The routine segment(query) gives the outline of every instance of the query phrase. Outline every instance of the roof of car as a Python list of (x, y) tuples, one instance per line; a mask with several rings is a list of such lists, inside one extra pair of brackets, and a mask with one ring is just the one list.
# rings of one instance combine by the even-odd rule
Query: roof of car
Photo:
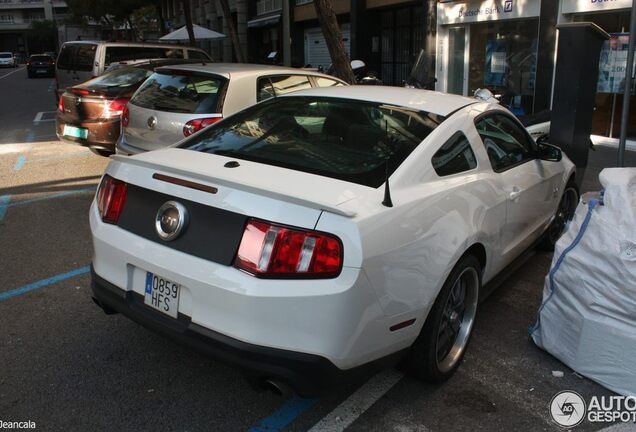
[(319, 96), (358, 100), (398, 106), (440, 115), (445, 117), (466, 106), (479, 102), (477, 99), (468, 97), (426, 90), (400, 87), (378, 86), (367, 86), (355, 85), (351, 86), (325, 87), (301, 90), (282, 96), (286, 97), (311, 96)]
[(257, 64), (227, 63), (221, 63), (207, 62), (203, 63), (188, 64), (176, 66), (167, 66), (166, 69), (175, 69), (192, 71), (196, 72), (213, 73), (230, 79), (230, 76), (237, 77), (266, 74), (297, 74), (317, 76), (322, 76), (337, 79), (321, 73), (312, 70), (296, 68)]

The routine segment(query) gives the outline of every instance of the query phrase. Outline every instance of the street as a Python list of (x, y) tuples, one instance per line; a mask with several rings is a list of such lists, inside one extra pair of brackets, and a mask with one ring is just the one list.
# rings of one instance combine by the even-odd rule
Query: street
[[(585, 398), (612, 394), (601, 386), (572, 372), (569, 368), (535, 346), (527, 334), (542, 299), (543, 282), (553, 256), (537, 251), (481, 305), (470, 346), (462, 366), (450, 381), (439, 386), (422, 383), (394, 369), (384, 371), (365, 382), (346, 385), (313, 400), (255, 390), (241, 372), (155, 334), (120, 315), (107, 316), (91, 301), (89, 268), (92, 252), (88, 215), (95, 188), (108, 161), (81, 147), (59, 142), (55, 136), (53, 79), (27, 79), (24, 68), (0, 70), (0, 93), (5, 101), (0, 108), (0, 321), (0, 421), (34, 421), (38, 430), (53, 431), (227, 431), (328, 430), (373, 431), (427, 431), (562, 430), (550, 419), (549, 403), (562, 390), (575, 390)], [(615, 163), (615, 148), (598, 147), (585, 174), (584, 189), (595, 190), (599, 167)], [(599, 430), (609, 425), (584, 422), (576, 430)], [(636, 154), (627, 152), (627, 166), (636, 166)], [(563, 371), (563, 377), (553, 377), (553, 371)]]

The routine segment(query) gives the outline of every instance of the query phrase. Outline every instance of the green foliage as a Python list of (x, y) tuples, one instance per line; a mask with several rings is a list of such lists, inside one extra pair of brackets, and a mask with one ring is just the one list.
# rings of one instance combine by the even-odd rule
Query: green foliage
[(67, 0), (66, 2), (70, 11), (74, 18), (81, 20), (87, 17), (97, 21), (105, 21), (109, 23), (112, 21), (119, 22), (125, 21), (136, 11), (146, 6), (154, 5), (156, 1), (152, 0)]

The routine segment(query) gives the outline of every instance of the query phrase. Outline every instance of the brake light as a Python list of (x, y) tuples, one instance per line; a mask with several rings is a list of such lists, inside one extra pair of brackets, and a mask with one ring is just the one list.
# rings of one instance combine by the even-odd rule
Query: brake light
[(129, 125), (129, 110), (127, 106), (128, 105), (124, 105), (121, 116), (121, 126), (126, 127)]
[(343, 259), (343, 250), (341, 241), (336, 237), (325, 233), (298, 229), (256, 220), (251, 218), (246, 225), (235, 261), (235, 267), (245, 271), (257, 277), (270, 278), (326, 278), (335, 277), (340, 273)]
[(124, 109), (128, 103), (128, 99), (117, 99), (105, 102), (105, 106), (103, 111), (102, 118), (109, 118), (107, 119), (118, 117), (123, 115)]
[(113, 224), (117, 224), (119, 218), (123, 210), (126, 199), (127, 191), (127, 184), (106, 174), (103, 178), (97, 192), (97, 203), (100, 216), (103, 222)]
[(185, 137), (189, 136), (210, 125), (222, 120), (222, 116), (217, 116), (219, 117), (214, 117), (197, 119), (191, 120), (184, 125), (183, 129), (183, 133)]
[(63, 113), (64, 111), (64, 99), (62, 95), (59, 96), (58, 105), (58, 111)]
[(76, 94), (81, 95), (88, 95), (90, 94), (89, 90), (85, 89), (72, 89), (71, 91)]

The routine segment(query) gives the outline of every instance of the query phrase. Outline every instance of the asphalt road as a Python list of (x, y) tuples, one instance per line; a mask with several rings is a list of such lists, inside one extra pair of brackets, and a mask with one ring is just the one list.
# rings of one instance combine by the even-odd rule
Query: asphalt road
[[(88, 272), (92, 251), (87, 214), (98, 179), (109, 160), (95, 156), (83, 148), (55, 141), (51, 112), (55, 109), (50, 79), (26, 80), (26, 70), (0, 71), (0, 92), (5, 102), (0, 107), (0, 357), (0, 421), (34, 421), (39, 431), (184, 431), (307, 430), (316, 424), (324, 430), (379, 431), (430, 431), (561, 430), (550, 420), (548, 405), (557, 391), (574, 390), (586, 397), (611, 394), (596, 384), (579, 376), (533, 344), (527, 335), (541, 300), (543, 280), (551, 261), (550, 254), (536, 253), (481, 306), (469, 352), (458, 373), (444, 385), (433, 387), (388, 369), (366, 382), (339, 388), (314, 401), (254, 390), (237, 370), (160, 337), (121, 316), (107, 316), (91, 302)], [(614, 160), (614, 150), (603, 148), (596, 152), (585, 184), (594, 189), (594, 169)], [(585, 422), (576, 430), (597, 430), (601, 427)], [(554, 378), (551, 371), (564, 371), (563, 378)], [(629, 153), (629, 164), (636, 167), (636, 157)]]

